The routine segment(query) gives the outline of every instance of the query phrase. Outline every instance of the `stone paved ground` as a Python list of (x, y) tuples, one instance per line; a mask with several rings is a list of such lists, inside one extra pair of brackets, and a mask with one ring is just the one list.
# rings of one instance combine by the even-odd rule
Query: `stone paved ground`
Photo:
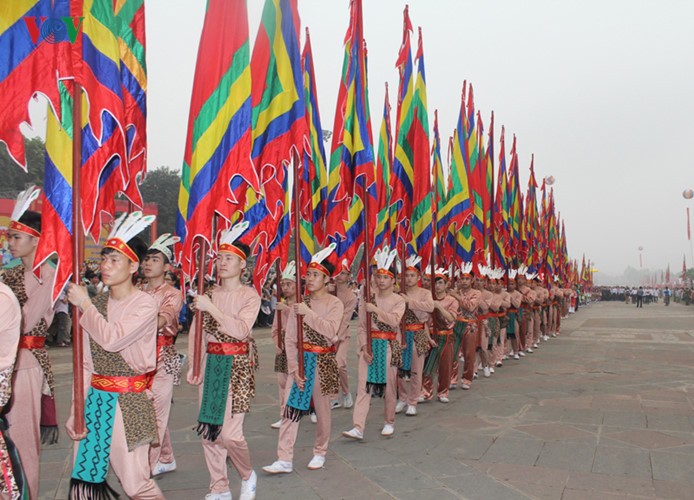
[[(246, 434), (258, 476), (258, 499), (419, 499), (543, 499), (694, 498), (694, 307), (655, 304), (639, 309), (619, 303), (597, 303), (581, 310), (563, 323), (563, 333), (521, 361), (508, 361), (492, 378), (476, 382), (471, 391), (451, 391), (451, 404), (431, 403), (421, 405), (418, 417), (397, 417), (395, 437), (381, 438), (383, 401), (374, 400), (363, 443), (342, 439), (339, 432), (351, 428), (351, 410), (333, 410), (333, 434), (325, 470), (311, 472), (305, 468), (311, 456), (313, 426), (306, 418), (299, 432), (293, 474), (269, 477), (259, 469), (275, 460), (276, 432), (268, 427), (278, 416), (277, 391), (272, 367), (274, 353), (268, 330), (255, 331), (260, 348), (262, 369), (257, 377), (258, 393), (246, 424)], [(176, 387), (171, 429), (179, 470), (157, 479), (168, 500), (202, 499), (207, 491), (208, 479), (200, 444), (192, 429), (196, 416), (196, 393), (190, 386)], [(60, 442), (42, 451), (42, 499), (65, 498), (71, 467), (70, 444), (63, 433)], [(56, 368), (60, 419), (65, 420), (71, 382), (70, 350), (54, 348), (51, 352)], [(237, 496), (241, 484), (235, 472), (230, 472), (233, 493)], [(187, 338), (180, 339), (178, 347), (183, 350)], [(108, 481), (117, 486), (115, 476)]]

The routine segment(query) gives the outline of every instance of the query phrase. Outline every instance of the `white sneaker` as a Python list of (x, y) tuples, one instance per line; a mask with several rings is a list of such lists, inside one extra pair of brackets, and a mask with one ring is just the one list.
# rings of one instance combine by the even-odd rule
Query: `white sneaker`
[(407, 406), (407, 403), (404, 401), (398, 400), (395, 407), (395, 413), (398, 414), (402, 412)]
[(205, 500), (232, 500), (232, 495), (230, 491), (225, 491), (227, 492), (217, 493), (209, 493), (205, 495)]
[(440, 397), (438, 397), (438, 401), (445, 404), (450, 402), (448, 401), (450, 401), (448, 397), (444, 396)]
[(342, 432), (342, 436), (352, 439), (357, 440), (363, 440), (363, 432), (356, 428), (356, 427), (354, 428), (353, 428), (348, 431), (344, 431)]
[(354, 404), (353, 399), (351, 393), (346, 393), (343, 397), (343, 407), (346, 409), (352, 408), (353, 404)]
[(495, 370), (493, 366), (490, 366), (489, 369), (490, 373), (493, 374), (495, 373)]
[(468, 390), (472, 387), (469, 384), (465, 383), (464, 382), (461, 386), (462, 389), (464, 390)]
[(315, 470), (323, 468), (325, 463), (325, 457), (323, 456), (318, 455), (314, 455), (312, 459), (306, 467), (310, 470)]
[(534, 343), (533, 346), (533, 348), (538, 349), (539, 347), (539, 343)]
[(513, 359), (518, 360), (520, 359), (520, 354), (522, 353), (516, 353), (513, 357)]
[[(502, 360), (507, 360), (509, 359), (509, 355), (504, 355), (502, 358)], [(512, 353), (511, 355), (513, 355)]]
[(419, 396), (417, 400), (418, 403), (425, 403), (429, 401), (423, 396)]
[(312, 412), (311, 414), (310, 412), (310, 421), (315, 424), (317, 423), (317, 417), (316, 413)]
[(484, 367), (483, 372), (485, 378), (487, 378), (491, 376), (490, 368), (488, 367)]
[(526, 349), (526, 353), (533, 353), (533, 349), (529, 347), (527, 348)]
[(381, 432), (382, 437), (383, 436), (391, 436), (394, 432), (394, 426), (390, 424), (385, 424)]
[[(502, 367), (503, 365), (502, 361), (497, 361), (496, 363), (496, 367)], [(506, 357), (503, 359), (507, 359)]]
[(544, 341), (548, 341), (550, 337), (546, 335), (542, 337), (543, 342)]
[(452, 384), (449, 386), (449, 390), (457, 390), (457, 384)]
[(331, 401), (331, 410), (342, 407), (342, 402), (338, 399), (336, 400)]
[[(241, 485), (240, 500), (254, 500), (256, 496), (257, 476), (254, 470), (248, 480), (244, 480)], [(290, 473), (291, 471), (291, 463), (290, 465)]]
[(171, 472), (176, 470), (176, 463), (175, 459), (170, 463), (163, 463), (158, 461), (155, 465), (152, 471), (152, 477), (157, 476), (166, 473)]
[(279, 419), (279, 420), (271, 424), (270, 427), (273, 429), (280, 429), (281, 425), (283, 419)]
[(416, 416), (417, 414), (417, 410), (416, 406), (412, 405), (408, 405), (406, 412), (406, 416)]
[(277, 460), (272, 464), (268, 466), (263, 467), (263, 471), (272, 474), (291, 473), (293, 469), (291, 462)]
[[(525, 353), (522, 351), (520, 351), (516, 354), (521, 357), (525, 357)], [(517, 357), (516, 359), (518, 359)]]

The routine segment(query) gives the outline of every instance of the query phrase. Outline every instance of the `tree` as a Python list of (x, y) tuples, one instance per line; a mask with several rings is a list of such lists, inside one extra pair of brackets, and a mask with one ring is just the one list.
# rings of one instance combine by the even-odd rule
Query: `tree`
[(26, 156), (28, 168), (28, 172), (26, 172), (13, 161), (4, 146), (0, 146), (0, 174), (2, 178), (2, 187), (0, 190), (0, 197), (14, 198), (18, 193), (31, 185), (43, 186), (43, 182), (45, 163), (44, 165), (45, 146), (44, 141), (38, 137), (30, 139), (25, 139)]
[(175, 231), (175, 226), (177, 210), (178, 195), (180, 183), (180, 173), (165, 166), (159, 168), (148, 172), (143, 183), (139, 186), (144, 202), (152, 202), (157, 204), (158, 208), (158, 230), (159, 234), (168, 232), (173, 234)]

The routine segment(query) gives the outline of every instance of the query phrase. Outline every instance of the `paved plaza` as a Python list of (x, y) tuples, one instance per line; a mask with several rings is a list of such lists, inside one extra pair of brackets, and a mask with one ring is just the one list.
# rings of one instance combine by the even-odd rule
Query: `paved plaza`
[[(420, 405), (417, 417), (397, 416), (393, 438), (381, 437), (383, 400), (373, 400), (363, 443), (343, 439), (339, 433), (351, 427), (351, 410), (333, 410), (332, 438), (324, 470), (308, 471), (306, 465), (312, 456), (313, 426), (307, 417), (302, 421), (294, 461), (294, 473), (270, 477), (260, 469), (276, 459), (277, 432), (269, 427), (280, 416), (275, 375), (272, 371), (274, 352), (269, 329), (255, 330), (261, 357), (261, 368), (256, 376), (257, 394), (244, 426), (258, 480), (257, 499), (486, 499), (548, 499), (694, 498), (694, 306), (652, 304), (640, 309), (617, 302), (591, 304), (562, 322), (562, 336), (542, 343), (541, 348), (519, 361), (509, 360), (489, 379), (476, 380), (471, 391), (451, 391), (450, 404), (432, 402)], [(175, 389), (170, 428), (178, 469), (157, 479), (168, 500), (198, 500), (208, 492), (208, 476), (199, 439), (193, 431), (197, 415), (197, 390), (184, 383)], [(62, 429), (60, 442), (42, 450), (41, 499), (65, 499), (71, 470), (71, 443)], [(50, 351), (56, 375), (59, 419), (63, 424), (67, 416), (72, 380), (71, 350), (55, 348)], [(231, 469), (232, 492), (237, 498), (241, 481)], [(356, 393), (356, 357), (350, 367), (352, 393)], [(176, 342), (180, 352), (187, 350), (187, 336)], [(118, 480), (112, 475), (108, 482), (117, 489)]]

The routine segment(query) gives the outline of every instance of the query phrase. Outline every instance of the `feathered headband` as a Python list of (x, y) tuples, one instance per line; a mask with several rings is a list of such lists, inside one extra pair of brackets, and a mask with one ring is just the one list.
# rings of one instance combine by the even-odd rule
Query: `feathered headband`
[(281, 274), (281, 280), (295, 281), (296, 277), (296, 266), (295, 261), (291, 260), (284, 269)]
[(514, 269), (508, 269), (508, 278), (509, 280), (513, 280), (515, 279), (517, 274), (518, 274), (518, 270)]
[(376, 263), (377, 269), (376, 274), (383, 274), (394, 278), (393, 273), (389, 270), (397, 254), (395, 249), (391, 250), (387, 245), (380, 249), (376, 250), (374, 255), (374, 259)]
[(247, 230), (250, 224), (247, 220), (234, 225), (232, 228), (222, 231), (219, 243), (218, 253), (224, 253), (222, 252), (230, 253), (237, 256), (244, 261), (247, 260), (247, 256), (243, 250), (234, 244), (239, 237)]
[(320, 271), (330, 278), (331, 274), (327, 268), (323, 265), (323, 261), (334, 251), (336, 247), (336, 243), (331, 243), (329, 246), (313, 255), (311, 261), (308, 266), (309, 269), (314, 269)]
[(447, 281), (449, 280), (449, 275), (448, 271), (444, 268), (440, 267), (435, 269), (435, 279), (443, 279)]
[(38, 231), (18, 221), (24, 213), (28, 210), (30, 206), (40, 195), (40, 188), (31, 185), (27, 190), (20, 192), (10, 218), (11, 220), (9, 229), (27, 234), (36, 237), (40, 237), (41, 233)]
[(180, 238), (177, 236), (173, 236), (169, 233), (164, 233), (158, 237), (155, 241), (149, 248), (149, 250), (156, 250), (160, 252), (166, 256), (169, 262), (173, 262), (173, 253), (169, 247), (180, 241)]
[(132, 262), (139, 263), (139, 258), (136, 253), (127, 243), (131, 239), (137, 235), (154, 222), (156, 216), (152, 215), (144, 216), (140, 210), (129, 214), (125, 212), (114, 221), (112, 229), (108, 236), (107, 241), (103, 248), (112, 248), (124, 254)]
[(472, 262), (465, 262), (461, 264), (460, 269), (460, 275), (463, 276), (468, 276), (468, 277), (472, 276), (472, 272), (473, 264)]

